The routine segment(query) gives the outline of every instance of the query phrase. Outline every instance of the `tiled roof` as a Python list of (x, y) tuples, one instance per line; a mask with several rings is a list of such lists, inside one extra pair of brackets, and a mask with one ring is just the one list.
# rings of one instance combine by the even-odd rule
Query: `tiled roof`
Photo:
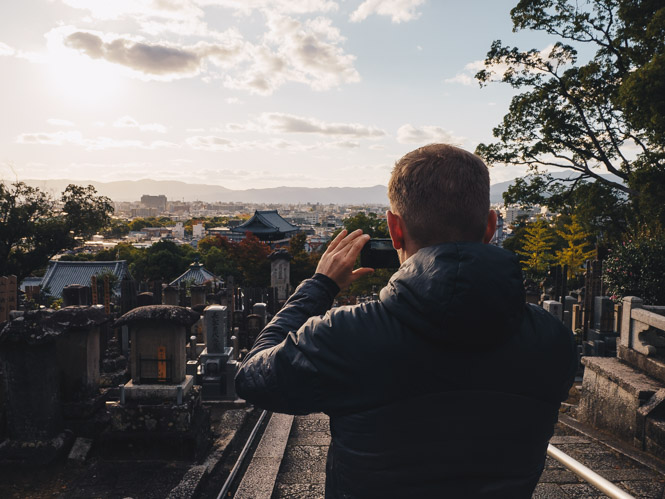
[(169, 284), (172, 286), (177, 286), (182, 281), (190, 282), (198, 285), (210, 280), (219, 279), (219, 278), (204, 268), (202, 264), (196, 262), (191, 264), (188, 270)]
[(231, 229), (232, 231), (237, 232), (268, 233), (278, 232), (285, 233), (296, 231), (300, 228), (291, 224), (279, 215), (277, 210), (269, 210), (261, 211), (257, 210), (254, 214), (248, 221), (237, 227)]
[(118, 261), (61, 261), (51, 260), (49, 264), (48, 268), (41, 282), (42, 289), (48, 289), (50, 295), (60, 297), (65, 286), (72, 284), (78, 284), (86, 286), (90, 285), (91, 277), (109, 271), (113, 272), (120, 281), (124, 276), (129, 274), (128, 266), (126, 260)]

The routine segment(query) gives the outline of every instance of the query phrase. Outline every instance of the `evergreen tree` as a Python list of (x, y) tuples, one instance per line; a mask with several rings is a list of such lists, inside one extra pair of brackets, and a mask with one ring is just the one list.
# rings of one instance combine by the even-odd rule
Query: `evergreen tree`
[(530, 277), (537, 278), (543, 277), (554, 258), (552, 252), (555, 242), (554, 234), (552, 230), (544, 219), (540, 219), (527, 225), (524, 236), (524, 243), (522, 249), (516, 252), (523, 257), (523, 269)]
[(589, 249), (589, 234), (586, 233), (579, 221), (577, 216), (572, 216), (570, 224), (565, 224), (563, 230), (558, 230), (557, 233), (565, 242), (567, 246), (556, 252), (556, 263), (563, 266), (567, 265), (569, 278), (575, 277), (583, 270), (583, 265), (587, 259), (593, 258), (595, 251), (594, 249)]

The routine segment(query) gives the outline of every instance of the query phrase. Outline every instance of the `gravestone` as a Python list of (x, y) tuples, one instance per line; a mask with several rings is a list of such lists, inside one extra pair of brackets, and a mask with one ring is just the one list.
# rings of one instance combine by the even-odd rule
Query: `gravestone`
[(114, 327), (129, 326), (132, 346), (130, 362), (132, 379), (120, 387), (120, 402), (109, 402), (107, 406), (111, 419), (111, 426), (102, 436), (102, 453), (109, 456), (130, 454), (134, 457), (158, 458), (200, 458), (210, 445), (209, 412), (201, 406), (200, 389), (193, 384), (193, 376), (187, 374), (186, 342), (189, 329), (199, 318), (198, 314), (188, 308), (166, 305), (153, 305), (136, 308), (116, 321)]
[(172, 305), (176, 306), (179, 305), (179, 294), (177, 288), (169, 285), (164, 288), (163, 293), (163, 305)]
[(236, 400), (234, 380), (236, 372), (236, 364), (233, 358), (233, 348), (227, 345), (227, 308), (220, 305), (209, 305), (204, 312), (206, 335), (206, 347), (200, 355), (202, 395), (204, 400)]
[(595, 296), (593, 302), (593, 318), (587, 331), (587, 340), (585, 343), (585, 354), (593, 356), (616, 356), (616, 345), (618, 334), (614, 329), (615, 322), (614, 311), (614, 305), (610, 298), (606, 296)]
[(563, 307), (562, 303), (555, 300), (545, 300), (543, 303), (543, 308), (548, 312), (557, 318), (562, 321), (563, 319)]
[(204, 318), (206, 334), (206, 345), (207, 353), (223, 353), (227, 345), (227, 308), (220, 305), (209, 305), (204, 311)]
[(53, 319), (54, 310), (48, 309), (27, 312), (6, 323), (0, 331), (0, 360), (3, 372), (6, 404), (6, 421), (7, 439), (0, 448), (0, 461), (21, 462), (44, 464), (54, 460), (67, 451), (73, 440), (72, 436), (63, 432), (61, 381), (56, 352), (56, 341), (63, 331)]

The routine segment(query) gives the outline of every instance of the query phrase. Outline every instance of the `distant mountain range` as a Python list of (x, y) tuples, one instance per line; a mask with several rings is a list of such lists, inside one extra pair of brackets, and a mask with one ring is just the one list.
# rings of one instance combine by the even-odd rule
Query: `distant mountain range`
[[(99, 182), (95, 181), (77, 181), (65, 179), (41, 180), (30, 179), (24, 183), (39, 188), (57, 196), (71, 183), (82, 185), (93, 185), (99, 194), (106, 196), (115, 201), (139, 201), (142, 195), (165, 195), (168, 200), (216, 202), (236, 202), (278, 204), (317, 203), (327, 204), (331, 203), (342, 204), (379, 204), (388, 205), (387, 187), (380, 185), (369, 187), (338, 187), (318, 188), (296, 187), (281, 187), (258, 189), (234, 190), (217, 185), (193, 184), (177, 181), (162, 181), (147, 179), (132, 181)], [(490, 200), (493, 204), (502, 202), (502, 195), (515, 180), (510, 180), (491, 185)], [(567, 178), (570, 174), (563, 172), (554, 175), (559, 178)], [(618, 177), (611, 175), (603, 175), (615, 181), (621, 181)]]

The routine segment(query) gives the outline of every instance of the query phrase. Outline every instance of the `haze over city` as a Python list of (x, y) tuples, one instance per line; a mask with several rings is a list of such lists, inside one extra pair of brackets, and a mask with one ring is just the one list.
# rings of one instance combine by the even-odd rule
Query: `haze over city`
[[(473, 151), (478, 143), (492, 141), (491, 131), (504, 115), (513, 92), (509, 85), (493, 84), (481, 89), (474, 78), (494, 38), (522, 48), (544, 49), (553, 42), (545, 35), (511, 32), (509, 13), (515, 0), (463, 2), (414, 0), (380, 2), (372, 0), (244, 1), (229, 0), (149, 1), (33, 0), (0, 4), (0, 103), (5, 113), (0, 125), (0, 179), (7, 181), (34, 179), (64, 179), (105, 182), (148, 178), (220, 185), (232, 189), (294, 187), (366, 187), (386, 184), (394, 161), (409, 150), (430, 142), (449, 142)], [(524, 172), (517, 167), (496, 167), (491, 170), (492, 183), (507, 181)]]

